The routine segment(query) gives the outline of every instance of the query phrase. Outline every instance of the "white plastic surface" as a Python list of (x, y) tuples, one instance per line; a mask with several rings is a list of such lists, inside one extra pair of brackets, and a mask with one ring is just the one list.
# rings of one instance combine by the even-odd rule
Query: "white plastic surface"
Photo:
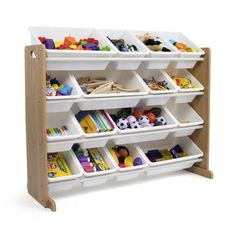
[[(162, 116), (166, 119), (167, 123), (167, 125), (159, 126), (148, 127), (133, 129), (128, 129), (122, 130), (117, 127), (117, 132), (121, 134), (127, 134), (132, 133), (145, 132), (159, 130), (167, 129), (172, 128), (177, 126), (176, 121), (172, 115), (166, 107), (162, 106), (154, 106), (156, 107), (160, 107), (162, 110), (161, 116)], [(109, 114), (117, 115), (117, 114), (120, 109), (110, 109), (106, 110)], [(137, 107), (141, 107), (145, 109), (146, 110), (153, 108), (153, 106), (151, 107), (146, 106), (142, 105), (141, 105)], [(133, 112), (133, 109), (132, 110)]]
[[(139, 76), (139, 80), (141, 76), (142, 81), (145, 85), (146, 86), (149, 93), (152, 94), (161, 94), (176, 93), (177, 91), (177, 89), (172, 80), (167, 73), (163, 70), (149, 70), (142, 68), (137, 72), (140, 77)], [(148, 87), (143, 80), (143, 79), (152, 80), (152, 77), (154, 77), (155, 81), (160, 82), (160, 81), (164, 81), (168, 83), (169, 90), (153, 90)]]
[[(109, 40), (105, 37), (102, 36), (98, 31), (94, 29), (82, 28), (73, 28), (51, 27), (30, 27), (30, 29), (32, 40), (32, 44), (41, 44), (41, 43), (38, 38), (39, 36), (49, 38), (54, 40), (54, 42), (57, 41), (64, 41), (65, 36), (70, 36), (74, 37), (79, 41), (80, 39), (87, 38), (96, 38), (99, 42), (99, 47), (101, 48), (109, 44)], [(48, 50), (47, 48), (47, 56), (50, 57), (110, 57), (117, 53), (113, 50), (109, 51), (103, 51), (81, 50), (54, 50), (56, 49)]]
[(65, 176), (61, 177), (51, 178), (48, 177), (48, 182), (51, 183), (63, 181), (66, 181), (78, 178), (82, 176), (82, 169), (79, 165), (78, 166), (76, 161), (77, 161), (73, 155), (73, 152), (71, 151), (66, 151), (68, 152), (63, 152), (64, 159), (70, 170), (72, 175), (70, 176)]
[[(163, 140), (147, 142), (142, 142), (144, 143), (137, 144), (137, 146), (142, 152), (141, 151), (142, 157), (146, 159), (147, 163), (151, 166), (158, 166), (167, 165), (179, 162), (184, 162), (184, 161), (196, 159), (203, 156), (203, 153), (198, 147), (191, 139), (187, 137), (183, 137), (175, 138), (171, 136), (170, 135), (167, 139)], [(170, 150), (172, 148), (178, 144), (182, 147), (183, 151), (188, 153), (188, 156), (174, 159), (156, 162), (152, 162), (146, 157), (145, 153), (150, 150), (157, 150), (166, 149)]]
[(187, 70), (185, 69), (176, 69), (172, 67), (171, 67), (166, 71), (169, 76), (170, 80), (172, 76), (176, 76), (182, 78), (186, 78), (190, 79), (192, 83), (195, 87), (196, 84), (198, 87), (199, 88), (192, 88), (186, 89), (180, 88), (177, 84), (173, 82), (174, 87), (180, 92), (184, 93), (189, 92), (194, 92), (203, 91), (204, 89), (203, 85)]
[(72, 95), (58, 96), (46, 96), (46, 98), (48, 101), (57, 100), (61, 100), (76, 99), (80, 97), (81, 95), (80, 90), (79, 90), (76, 82), (71, 74), (71, 73), (64, 71), (51, 71), (46, 73), (51, 76), (51, 79), (56, 78), (60, 83), (64, 85), (68, 85), (72, 87), (73, 88), (71, 94)]
[(105, 149), (111, 159), (112, 159), (118, 170), (118, 171), (122, 172), (135, 170), (143, 168), (147, 166), (147, 162), (145, 158), (144, 160), (142, 153), (139, 148), (135, 147), (137, 146), (133, 144), (127, 144), (123, 145), (129, 150), (129, 156), (133, 157), (134, 160), (136, 157), (140, 157), (141, 158), (143, 163), (142, 165), (134, 166), (130, 167), (120, 168), (113, 158), (109, 151), (111, 148), (115, 146), (115, 144), (111, 142), (110, 142), (106, 145)]
[(46, 118), (46, 128), (58, 128), (64, 126), (66, 126), (69, 130), (70, 134), (61, 136), (47, 136), (47, 140), (50, 141), (58, 141), (63, 140), (74, 139), (79, 137), (82, 135), (81, 130), (76, 119), (72, 113), (73, 112), (58, 112), (54, 113), (47, 113)]
[[(113, 97), (111, 98), (118, 97), (122, 97), (126, 96), (128, 100), (123, 100), (125, 106), (129, 101), (129, 97), (132, 96), (144, 95), (148, 94), (147, 88), (146, 88), (145, 84), (141, 83), (139, 79), (139, 75), (131, 71), (126, 71), (114, 70), (114, 68), (110, 67), (108, 67), (110, 68), (104, 71), (83, 71), (73, 72), (74, 77), (74, 81), (77, 85), (80, 94), (85, 98), (98, 98)], [(77, 79), (81, 77), (87, 77), (89, 76), (93, 78), (100, 77), (104, 77), (109, 81), (117, 82), (118, 84), (122, 85), (123, 88), (128, 89), (137, 89), (140, 91), (136, 92), (130, 92), (114, 93), (92, 94), (88, 94), (84, 93), (84, 92), (79, 85), (76, 80)], [(109, 100), (107, 103), (107, 108), (109, 105)]]
[[(180, 127), (194, 126), (198, 125), (203, 124), (204, 121), (203, 120), (191, 106), (187, 104), (178, 104), (171, 102), (170, 101), (167, 105), (168, 108), (175, 118), (178, 125)], [(187, 122), (184, 122), (185, 121)]]
[(88, 172), (84, 171), (83, 167), (82, 166), (76, 156), (74, 152), (72, 151), (71, 151), (77, 165), (79, 165), (82, 172), (85, 177), (92, 177), (102, 175), (106, 175), (115, 172), (117, 169), (114, 162), (110, 156), (105, 149), (106, 148), (98, 148), (98, 149), (101, 154), (103, 158), (106, 162), (110, 168), (109, 170), (101, 171), (92, 172)]
[(187, 46), (197, 49), (197, 52), (183, 52), (179, 51), (173, 44), (172, 47), (173, 47), (177, 50), (180, 56), (181, 57), (198, 58), (202, 55), (204, 55), (204, 51), (199, 47), (195, 44), (182, 33), (180, 32), (173, 32), (163, 31), (159, 31), (158, 34), (162, 40), (163, 40), (167, 43), (169, 43), (170, 38), (171, 39), (176, 41), (177, 42), (185, 44)]
[[(135, 45), (139, 51), (135, 52), (123, 52), (117, 49), (113, 43), (109, 40), (110, 44), (109, 45), (112, 49), (112, 50), (116, 51), (118, 56), (124, 58), (128, 57), (137, 58), (147, 56), (149, 53), (148, 49), (139, 41), (134, 35), (127, 31), (123, 30), (120, 30), (102, 29), (98, 31), (105, 37), (107, 37), (107, 36), (111, 39), (124, 39), (125, 45), (129, 44), (130, 45)], [(137, 60), (135, 61), (121, 61), (115, 62), (116, 68), (116, 69), (121, 70), (136, 70), (139, 66), (141, 62), (141, 61)]]
[[(131, 33), (146, 47), (149, 52), (149, 56), (156, 58), (168, 58), (177, 57), (178, 55), (178, 53), (176, 49), (170, 43), (166, 42), (164, 42), (160, 37), (159, 39), (163, 44), (164, 45), (172, 51), (170, 52), (166, 52), (158, 51), (160, 52), (155, 52), (149, 49), (138, 37), (143, 35), (146, 33), (148, 33), (155, 38), (160, 36), (159, 35), (158, 32), (154, 31), (132, 31)], [(170, 63), (170, 61), (168, 60), (166, 60), (161, 61), (154, 61), (146, 62), (147, 69), (166, 69)]]

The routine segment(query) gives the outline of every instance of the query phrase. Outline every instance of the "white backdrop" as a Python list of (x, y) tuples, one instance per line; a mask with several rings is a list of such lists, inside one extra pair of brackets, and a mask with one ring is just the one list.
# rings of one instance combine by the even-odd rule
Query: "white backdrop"
[[(1, 103), (1, 176), (0, 213), (3, 218), (1, 222), (1, 235), (5, 230), (5, 235), (21, 234), (26, 235), (84, 235), (177, 235), (212, 235), (217, 233), (227, 235), (235, 235), (235, 199), (236, 159), (234, 147), (235, 135), (235, 70), (235, 46), (236, 42), (235, 26), (236, 18), (234, 1), (179, 0), (159, 1), (125, 1), (121, 0), (111, 1), (102, 0), (98, 1), (51, 1), (47, 0), (35, 1), (8, 1), (1, 2), (0, 11), (0, 17), (1, 35), (0, 39), (1, 81), (0, 89)], [(169, 30), (182, 31), (199, 46), (212, 48), (211, 124), (211, 160), (210, 165), (215, 174), (215, 180), (210, 180), (188, 173), (183, 172), (162, 176), (145, 181), (129, 183), (108, 188), (96, 188), (62, 194), (56, 198), (58, 210), (56, 214), (44, 209), (27, 194), (26, 187), (26, 166), (24, 96), (24, 46), (30, 44), (30, 35), (27, 28), (32, 25), (43, 26), (59, 26), (131, 29)]]

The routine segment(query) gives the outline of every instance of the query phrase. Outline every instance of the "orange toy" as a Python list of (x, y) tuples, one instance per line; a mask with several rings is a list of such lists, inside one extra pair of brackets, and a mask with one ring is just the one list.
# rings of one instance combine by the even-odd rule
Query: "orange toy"
[(68, 47), (71, 45), (76, 44), (76, 39), (74, 37), (68, 36), (64, 38), (64, 44), (67, 48)]
[(152, 112), (148, 112), (146, 115), (148, 118), (150, 122), (151, 123), (155, 123), (156, 119), (156, 117)]
[(134, 109), (133, 113), (133, 117), (134, 115), (137, 120), (143, 115), (143, 112), (137, 109)]

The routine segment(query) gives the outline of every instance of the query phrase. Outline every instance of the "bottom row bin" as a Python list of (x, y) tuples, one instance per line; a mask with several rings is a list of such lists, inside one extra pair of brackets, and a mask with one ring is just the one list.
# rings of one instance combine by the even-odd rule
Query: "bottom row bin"
[[(201, 161), (200, 157), (204, 154), (198, 147), (189, 137), (178, 137), (168, 136), (167, 139), (140, 143), (135, 145), (131, 144), (126, 144), (121, 146), (117, 145), (110, 141), (105, 148), (94, 148), (84, 149), (78, 144), (74, 144), (71, 151), (48, 154), (48, 182), (59, 182), (74, 179), (78, 179), (82, 176), (85, 176), (82, 179), (84, 183), (83, 186), (100, 185), (98, 184), (106, 183), (109, 178), (113, 178), (117, 181), (122, 181), (136, 178), (141, 174), (153, 175), (189, 168), (196, 162)], [(91, 181), (85, 179), (91, 177)], [(99, 176), (102, 178), (95, 178)]]
[(72, 151), (67, 151), (65, 152), (48, 153), (47, 158), (48, 179), (48, 183), (54, 182), (58, 182), (78, 178), (82, 176), (82, 171), (81, 167), (77, 164), (77, 160), (74, 156)]
[(116, 171), (115, 163), (109, 155), (105, 148), (94, 148), (84, 149), (78, 144), (74, 144), (72, 148), (73, 151), (72, 154), (75, 158), (76, 163), (81, 167), (83, 175), (87, 177), (102, 175), (108, 174), (112, 173)]
[(144, 159), (146, 159), (149, 165), (153, 167), (163, 165), (171, 164), (184, 161), (196, 159), (204, 155), (203, 154), (203, 153), (199, 148), (190, 138), (186, 137), (181, 137), (175, 138), (171, 136), (170, 135), (167, 139), (163, 140), (155, 141), (140, 143), (138, 146), (139, 150), (140, 149)]

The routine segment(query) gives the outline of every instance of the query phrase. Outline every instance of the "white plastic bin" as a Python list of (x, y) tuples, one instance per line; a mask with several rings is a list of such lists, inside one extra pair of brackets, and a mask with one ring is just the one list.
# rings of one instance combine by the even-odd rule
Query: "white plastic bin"
[[(82, 28), (74, 28), (52, 27), (30, 27), (30, 29), (29, 29), (31, 33), (32, 44), (41, 44), (41, 43), (38, 38), (39, 36), (53, 39), (55, 43), (55, 41), (64, 41), (65, 36), (70, 36), (74, 37), (79, 41), (80, 39), (87, 38), (94, 38), (98, 40), (99, 42), (99, 48), (109, 45), (109, 40), (98, 32), (96, 29)], [(114, 50), (106, 51), (81, 50), (54, 50), (56, 49), (48, 50), (47, 48), (47, 56), (50, 57), (110, 57), (117, 53)]]
[(69, 133), (68, 135), (56, 136), (47, 136), (47, 140), (50, 141), (60, 141), (64, 140), (75, 139), (81, 136), (82, 135), (81, 130), (76, 119), (72, 113), (73, 112), (57, 112), (53, 113), (47, 113), (46, 120), (46, 128), (58, 128), (64, 126), (68, 127)]
[[(109, 45), (112, 49), (112, 50), (116, 51), (118, 56), (124, 58), (141, 58), (148, 55), (149, 53), (148, 49), (133, 35), (129, 32), (124, 30), (116, 30), (104, 29), (100, 29), (99, 31), (104, 37), (108, 37), (111, 39), (124, 39), (125, 45), (129, 44), (130, 45), (134, 45), (137, 47), (138, 51), (134, 52), (123, 52), (116, 48), (116, 47), (111, 41)], [(139, 66), (141, 62), (141, 60), (130, 61), (128, 60), (126, 61), (121, 61), (115, 62), (116, 68), (116, 69), (121, 70), (136, 70)]]
[[(159, 36), (158, 32), (154, 31), (132, 31), (131, 33), (140, 40), (147, 49), (149, 51), (149, 55), (154, 58), (170, 58), (177, 57), (178, 55), (178, 53), (175, 47), (173, 47), (170, 43), (166, 42), (163, 41)], [(155, 52), (149, 49), (138, 37), (144, 35), (145, 33), (149, 33), (151, 36), (155, 38), (158, 37), (159, 39), (163, 44), (164, 45), (172, 51), (170, 52), (166, 52), (158, 51), (160, 52)], [(166, 69), (170, 63), (170, 60), (166, 59), (168, 60), (154, 61), (150, 61), (146, 63), (147, 67), (147, 69)]]
[(177, 123), (179, 127), (183, 127), (194, 126), (199, 125), (204, 123), (203, 119), (199, 116), (195, 110), (189, 105), (184, 103), (182, 104), (178, 104), (171, 102), (170, 101), (167, 105), (167, 106), (169, 110), (172, 114), (176, 120)]
[[(80, 126), (79, 122), (75, 117), (78, 126), (81, 132), (83, 137), (87, 138), (100, 137), (106, 136), (113, 135), (117, 133), (117, 127), (116, 125), (110, 116), (106, 111), (104, 111), (107, 117), (108, 117), (112, 124), (114, 128), (112, 131), (107, 132), (91, 133), (85, 133), (81, 126)], [(104, 140), (103, 142), (101, 139), (102, 143), (106, 141)], [(74, 113), (75, 115), (78, 113)]]
[[(169, 111), (165, 106), (150, 106), (150, 107), (142, 105), (138, 105), (138, 107), (140, 107), (144, 108), (145, 111), (154, 107), (158, 107), (162, 109), (162, 111), (161, 116), (162, 116), (166, 119), (167, 123), (167, 125), (158, 126), (148, 127), (139, 128), (133, 129), (128, 129), (122, 130), (117, 127), (117, 132), (121, 134), (128, 134), (141, 132), (145, 132), (159, 130), (167, 129), (176, 127), (177, 126), (175, 118), (172, 115)], [(117, 114), (120, 109), (110, 109), (106, 110), (110, 115), (117, 115)], [(135, 108), (132, 108), (132, 113), (134, 109)]]
[[(139, 77), (139, 75), (131, 71), (127, 71), (115, 70), (111, 67), (108, 67), (110, 68), (104, 71), (83, 71), (73, 72), (74, 77), (74, 81), (77, 85), (80, 94), (85, 98), (104, 98), (113, 97), (111, 98), (118, 97), (127, 97), (127, 99), (121, 101), (117, 100), (118, 103), (122, 102), (123, 105), (129, 105), (129, 97), (132, 96), (140, 96), (148, 94), (147, 88), (146, 87), (144, 83), (140, 82)], [(123, 88), (128, 89), (137, 89), (140, 91), (134, 92), (110, 93), (109, 94), (105, 93), (101, 94), (86, 94), (81, 88), (77, 82), (76, 79), (80, 78), (81, 77), (89, 77), (93, 78), (100, 77), (105, 77), (109, 83), (109, 81), (110, 81), (119, 83)], [(110, 105), (109, 100), (107, 103), (107, 107)]]
[(98, 148), (99, 151), (106, 162), (110, 168), (109, 170), (100, 171), (92, 172), (88, 172), (84, 171), (84, 170), (81, 164), (73, 151), (71, 151), (77, 165), (79, 165), (82, 172), (85, 177), (91, 177), (105, 175), (115, 172), (117, 169), (114, 162), (111, 158), (109, 154), (105, 149), (106, 148)]
[(80, 97), (81, 96), (80, 91), (75, 80), (74, 79), (72, 74), (68, 72), (64, 71), (50, 71), (46, 74), (51, 76), (51, 79), (55, 78), (61, 83), (64, 85), (68, 85), (72, 87), (73, 88), (71, 94), (72, 95), (58, 96), (46, 96), (46, 99), (49, 101), (63, 100), (76, 99)]
[(57, 182), (66, 181), (74, 179), (76, 179), (82, 176), (82, 169), (77, 163), (72, 151), (65, 151), (67, 152), (63, 152), (64, 159), (70, 170), (72, 175), (70, 176), (65, 176), (61, 177), (51, 178), (48, 177), (48, 182), (51, 183)]
[[(130, 167), (120, 168), (113, 158), (109, 150), (116, 145), (111, 142), (109, 142), (105, 148), (106, 151), (109, 156), (113, 161), (116, 167), (119, 172), (125, 172), (129, 171), (129, 172), (133, 171), (147, 167), (148, 163), (147, 165), (146, 159), (144, 159), (140, 149), (137, 148), (136, 145), (130, 144), (125, 144), (124, 146), (128, 148), (130, 156), (134, 158), (139, 157), (140, 157), (143, 163), (142, 165), (134, 166)], [(117, 181), (121, 181), (128, 180), (132, 179), (137, 178), (140, 173), (138, 172), (133, 172), (135, 173), (131, 173), (128, 175), (117, 175), (116, 178)]]
[[(149, 166), (153, 167), (151, 168), (150, 169), (150, 173), (146, 173), (149, 175), (154, 174), (158, 174), (158, 172), (162, 172), (162, 168), (167, 168), (164, 172), (168, 172), (168, 167), (169, 169), (170, 167), (170, 171), (181, 169), (182, 167), (186, 168), (191, 166), (191, 165), (186, 167), (185, 166), (180, 164), (185, 162), (192, 161), (193, 161), (192, 165), (193, 165), (195, 161), (192, 160), (197, 160), (204, 155), (203, 154), (203, 153), (198, 147), (191, 139), (187, 137), (183, 137), (175, 138), (171, 136), (168, 136), (168, 138), (164, 140), (147, 142), (141, 143), (136, 146), (142, 151), (143, 158), (145, 158)], [(174, 159), (156, 162), (151, 162), (147, 157), (145, 154), (146, 153), (150, 150), (157, 150), (166, 149), (170, 150), (172, 148), (178, 144), (182, 147), (183, 151), (188, 153), (188, 156)]]
[[(177, 89), (172, 80), (167, 73), (163, 70), (148, 70), (143, 68), (139, 68), (141, 69), (137, 71), (137, 72), (139, 76), (138, 78), (140, 79), (140, 77), (143, 83), (144, 83), (147, 88), (148, 92), (151, 94), (161, 94), (176, 93), (177, 91)], [(143, 80), (144, 79), (151, 80), (152, 78), (152, 77), (158, 82), (163, 81), (167, 82), (169, 89), (170, 90), (153, 90), (149, 88)]]
[(176, 69), (172, 67), (169, 67), (166, 72), (169, 76), (169, 77), (172, 81), (171, 77), (174, 76), (176, 76), (182, 78), (186, 78), (190, 79), (192, 83), (194, 86), (198, 86), (198, 88), (189, 88), (185, 89), (181, 88), (173, 81), (173, 84), (176, 89), (180, 92), (186, 93), (187, 92), (194, 92), (203, 91), (204, 89), (203, 85), (187, 70), (185, 69)]
[[(198, 58), (205, 54), (203, 50), (195, 44), (182, 33), (180, 32), (175, 32), (159, 31), (158, 34), (166, 43), (169, 43), (169, 39), (170, 41), (171, 39), (181, 43), (185, 44), (190, 47), (194, 48), (198, 51), (196, 52), (183, 52), (179, 51), (173, 44), (174, 48), (178, 51), (180, 57), (183, 58), (190, 58), (195, 59), (193, 58)], [(179, 68), (193, 68), (197, 61), (198, 60), (189, 60), (191, 61), (173, 62), (172, 64), (174, 67)]]

